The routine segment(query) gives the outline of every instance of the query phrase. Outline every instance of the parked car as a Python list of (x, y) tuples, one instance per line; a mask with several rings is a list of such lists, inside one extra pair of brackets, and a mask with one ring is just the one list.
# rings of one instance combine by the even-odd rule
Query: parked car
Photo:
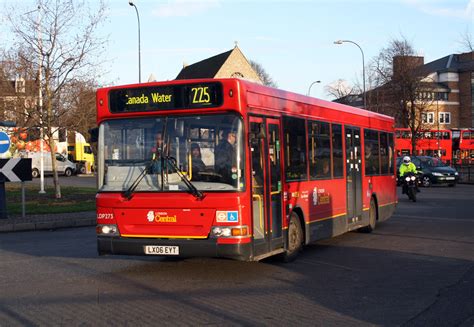
[[(421, 183), (424, 187), (428, 187), (434, 184), (447, 184), (452, 187), (455, 186), (459, 179), (459, 174), (456, 169), (446, 164), (439, 158), (427, 156), (411, 156), (411, 159), (417, 168), (418, 172), (419, 179)], [(399, 168), (402, 163), (403, 157), (397, 157), (397, 173), (399, 170)]]
[[(66, 157), (59, 153), (55, 153), (56, 161), (56, 165), (58, 174), (62, 174), (67, 177), (72, 176), (76, 171), (76, 166), (74, 162), (69, 161)], [(36, 178), (40, 176), (40, 166), (41, 154), (37, 152), (32, 152), (27, 155), (27, 157), (32, 159), (32, 177)], [(52, 169), (51, 152), (44, 152), (43, 160), (43, 167), (45, 175), (52, 174)]]

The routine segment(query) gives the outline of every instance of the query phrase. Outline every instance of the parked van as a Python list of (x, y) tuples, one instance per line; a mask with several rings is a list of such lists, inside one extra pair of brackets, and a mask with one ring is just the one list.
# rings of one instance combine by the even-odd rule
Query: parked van
[[(70, 161), (60, 153), (56, 153), (56, 165), (58, 173), (68, 177), (72, 176), (76, 171), (76, 164)], [(35, 152), (31, 152), (26, 156), (32, 159), (32, 177), (35, 178), (40, 176), (41, 153)], [(45, 151), (43, 154), (44, 161), (43, 162), (44, 174), (52, 174), (52, 170), (51, 153)]]

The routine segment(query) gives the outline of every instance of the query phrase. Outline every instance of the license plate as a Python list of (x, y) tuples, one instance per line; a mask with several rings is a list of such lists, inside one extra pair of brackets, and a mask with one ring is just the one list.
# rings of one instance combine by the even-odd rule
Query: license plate
[(446, 177), (446, 180), (453, 180), (456, 178), (454, 177)]
[(163, 256), (172, 255), (179, 255), (179, 246), (145, 246), (144, 251), (145, 249), (145, 254), (154, 255), (165, 255)]

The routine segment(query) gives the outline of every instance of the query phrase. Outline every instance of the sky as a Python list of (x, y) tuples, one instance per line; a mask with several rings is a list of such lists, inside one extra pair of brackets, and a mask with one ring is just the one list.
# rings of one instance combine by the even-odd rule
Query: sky
[[(158, 80), (173, 80), (185, 64), (191, 64), (230, 50), (237, 44), (247, 58), (260, 63), (281, 89), (306, 94), (310, 85), (315, 81), (322, 81), (311, 86), (311, 96), (331, 100), (324, 87), (342, 78), (352, 84), (362, 80), (362, 54), (358, 47), (349, 43), (335, 46), (334, 41), (339, 39), (350, 40), (358, 44), (363, 50), (366, 64), (394, 39), (404, 38), (411, 42), (419, 55), (424, 56), (425, 63), (465, 50), (461, 44), (462, 34), (467, 32), (474, 38), (474, 0), (326, 0), (316, 1), (262, 0), (258, 1), (240, 0), (134, 0), (140, 16), (141, 73), (143, 81), (147, 81), (151, 74)], [(129, 5), (128, 0), (109, 0), (107, 13), (98, 32), (109, 39), (105, 55), (107, 59), (100, 80), (103, 85), (138, 83), (138, 23), (135, 9)], [(8, 38), (3, 25), (0, 29), (0, 44)], [(24, 1), (0, 0), (0, 5)]]

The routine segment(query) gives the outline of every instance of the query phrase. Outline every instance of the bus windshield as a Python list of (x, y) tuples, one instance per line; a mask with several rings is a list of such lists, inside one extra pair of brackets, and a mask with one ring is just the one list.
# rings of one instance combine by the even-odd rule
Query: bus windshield
[[(101, 124), (99, 130), (98, 166), (99, 184), (99, 192), (126, 192), (137, 180), (139, 184), (132, 188), (136, 192), (188, 192), (189, 188), (180, 176), (184, 175), (196, 189), (206, 192), (215, 191), (239, 191), (244, 189), (244, 162), (242, 119), (234, 114), (216, 114), (212, 115), (168, 117), (133, 118), (110, 120)], [(140, 179), (141, 174), (146, 175)], [(177, 168), (182, 174), (177, 173)]]

